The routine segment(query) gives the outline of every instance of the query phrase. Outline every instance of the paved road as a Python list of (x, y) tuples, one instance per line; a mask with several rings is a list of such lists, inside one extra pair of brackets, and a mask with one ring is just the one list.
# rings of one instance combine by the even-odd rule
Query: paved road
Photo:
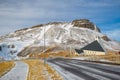
[(9, 72), (0, 78), (0, 80), (26, 80), (27, 78), (28, 69), (28, 65), (26, 63), (19, 61), (17, 61), (15, 67), (11, 69), (13, 70), (9, 70), (11, 71)]
[(69, 59), (55, 58), (57, 59), (52, 59), (48, 60), (48, 63), (56, 70), (62, 75), (65, 80), (120, 80), (120, 66), (110, 65), (98, 63), (88, 62), (78, 60), (72, 59), (71, 60)]

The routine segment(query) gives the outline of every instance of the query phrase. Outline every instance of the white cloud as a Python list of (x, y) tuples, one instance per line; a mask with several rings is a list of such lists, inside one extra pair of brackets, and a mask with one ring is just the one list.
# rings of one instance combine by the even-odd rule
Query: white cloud
[[(109, 12), (104, 10), (104, 7), (114, 6), (119, 5), (120, 2), (116, 1), (104, 0), (98, 0), (98, 2), (95, 0), (0, 0), (0, 28), (3, 27), (7, 27), (2, 29), (11, 28), (12, 30), (16, 30), (14, 29), (19, 28), (17, 29), (21, 28), (26, 27), (39, 24), (43, 22), (54, 21), (54, 20), (58, 21), (63, 20), (69, 21), (73, 19), (86, 18), (92, 19), (94, 21), (98, 22), (102, 22), (104, 20), (109, 19), (109, 16), (107, 19), (105, 13), (106, 12), (110, 13)], [(0, 32), (6, 33), (4, 32), (9, 32), (5, 30), (1, 31)], [(112, 16), (109, 14), (107, 14), (108, 17), (108, 15)], [(117, 15), (116, 17), (118, 17)], [(115, 18), (115, 15), (114, 16)]]

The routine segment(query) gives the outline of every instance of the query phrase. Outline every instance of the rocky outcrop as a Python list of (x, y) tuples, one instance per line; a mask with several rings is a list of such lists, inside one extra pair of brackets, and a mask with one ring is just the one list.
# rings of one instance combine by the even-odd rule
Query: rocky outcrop
[(36, 28), (45, 26), (43, 25), (45, 24), (40, 24), (40, 25), (33, 26), (30, 28)]
[(30, 54), (35, 54), (44, 53), (53, 52), (60, 51), (64, 50), (64, 48), (57, 46), (46, 46), (44, 50), (44, 46), (33, 46), (35, 47), (31, 46), (27, 46), (29, 47), (25, 47), (21, 52), (19, 52), (17, 56), (24, 57), (25, 57)]
[[(54, 48), (48, 50), (55, 51), (64, 50), (69, 50), (71, 46), (73, 50), (74, 49), (79, 49), (92, 42), (95, 40), (95, 37), (100, 37), (102, 42), (106, 49), (113, 51), (112, 50), (116, 51), (120, 50), (119, 44), (120, 46), (120, 44), (115, 41), (110, 40), (107, 36), (101, 33), (99, 28), (93, 23), (90, 21), (86, 19), (81, 19), (79, 20), (74, 20), (71, 22), (65, 23), (67, 22), (51, 22), (46, 24), (42, 24), (28, 28), (23, 28), (25, 29), (18, 30), (14, 32), (0, 37), (0, 42), (1, 44), (6, 43), (8, 44), (10, 41), (11, 45), (6, 45), (8, 46), (4, 49), (0, 47), (0, 56), (1, 56), (5, 59), (6, 57), (6, 59), (10, 57), (15, 59), (16, 58), (22, 56), (20, 57), (25, 57), (30, 54), (34, 54), (41, 53), (44, 51), (44, 44), (46, 47), (53, 45), (53, 44), (59, 46)], [(3, 52), (1, 51), (4, 51), (4, 54), (2, 54)], [(5, 56), (8, 55), (7, 57)]]
[(16, 30), (15, 32), (17, 33), (18, 32), (27, 30), (29, 28), (24, 28), (22, 29)]
[(103, 40), (108, 41), (112, 41), (106, 36), (101, 37)]
[(19, 52), (17, 56), (22, 56), (23, 57), (28, 56), (26, 55), (33, 53), (31, 54), (41, 53), (44, 49), (43, 45), (42, 47), (38, 46), (40, 47), (34, 47), (28, 46), (26, 47), (22, 50)]
[(102, 32), (101, 31), (97, 26), (95, 30), (98, 32)]
[(46, 24), (41, 24), (34, 26), (30, 27), (32, 28), (36, 28), (45, 26), (50, 25), (58, 25), (66, 23), (64, 22), (50, 22)]
[(92, 30), (96, 30), (96, 31), (100, 32), (100, 29), (98, 28), (91, 22), (87, 19), (80, 19), (78, 20), (73, 20), (72, 23), (75, 27), (87, 28)]

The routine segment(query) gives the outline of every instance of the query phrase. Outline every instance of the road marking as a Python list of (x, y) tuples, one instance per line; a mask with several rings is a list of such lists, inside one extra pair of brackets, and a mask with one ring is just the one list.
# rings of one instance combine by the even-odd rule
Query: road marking
[(99, 76), (101, 75), (97, 75), (93, 73), (85, 71), (81, 71), (84, 73), (93, 77), (97, 78), (99, 80), (112, 80), (110, 79), (105, 77)]
[(51, 65), (60, 75), (61, 73), (61, 75), (64, 79), (65, 80), (86, 80), (73, 74), (67, 71), (66, 71), (57, 65), (53, 64), (54, 63), (49, 63), (49, 65)]
[[(54, 65), (54, 67), (63, 77), (68, 78), (64, 80), (69, 80), (68, 76), (69, 77), (73, 78), (71, 79), (74, 80), (75, 80), (76, 77), (74, 76), (77, 76), (78, 80), (85, 79), (87, 79), (88, 80), (93, 78), (94, 80), (94, 78), (100, 80), (118, 80), (120, 79), (120, 75), (118, 71), (116, 70), (118, 69), (119, 71), (119, 67), (110, 66), (108, 67), (103, 65), (103, 66), (102, 68), (102, 64), (95, 64), (89, 63), (89, 64), (85, 62), (85, 63), (81, 61), (80, 63), (79, 61), (79, 63), (74, 60), (73, 62), (73, 60), (69, 60), (57, 59), (58, 60), (54, 59), (52, 60), (48, 61), (50, 60), (47, 61), (50, 62), (53, 67)], [(78, 70), (77, 73), (74, 73), (77, 69)], [(71, 74), (72, 74), (72, 76), (68, 75)], [(75, 70), (75, 71), (71, 71), (71, 70)], [(87, 77), (88, 74), (88, 79)], [(115, 68), (115, 72), (114, 70)], [(82, 74), (83, 72), (83, 76)], [(107, 69), (108, 68), (110, 69)], [(117, 73), (118, 72), (118, 75)], [(65, 75), (67, 76), (64, 76)], [(82, 79), (79, 79), (80, 78)]]

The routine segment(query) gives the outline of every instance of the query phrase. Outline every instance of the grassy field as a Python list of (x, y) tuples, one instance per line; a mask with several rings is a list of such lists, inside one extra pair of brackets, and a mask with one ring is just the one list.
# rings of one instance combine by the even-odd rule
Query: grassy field
[(74, 57), (75, 55), (72, 51), (71, 54), (69, 50), (60, 50), (62, 51), (52, 52), (48, 52), (36, 54), (31, 54), (30, 53), (29, 58), (36, 58), (34, 59), (39, 58), (48, 58), (61, 57)]
[(45, 63), (41, 60), (36, 59), (32, 60), (24, 60), (24, 62), (26, 62), (29, 66), (29, 71), (28, 75), (27, 80), (50, 80), (48, 79), (53, 80), (63, 80), (63, 78), (54, 70), (47, 64), (43, 64)]
[(108, 52), (107, 54), (103, 55), (98, 55), (100, 56), (96, 55), (87, 55), (81, 54), (83, 55), (79, 55), (76, 57), (84, 57), (88, 59), (86, 60), (92, 60), (97, 61), (104, 60), (109, 62), (112, 63), (120, 64), (120, 54), (119, 54), (115, 52)]
[(0, 62), (0, 78), (2, 76), (10, 70), (12, 69), (10, 68), (13, 68), (15, 64), (14, 63), (13, 61), (7, 61), (5, 62)]
[(78, 54), (73, 50), (69, 51), (71, 50), (63, 50), (55, 52), (51, 52), (52, 48), (55, 48), (53, 47), (48, 49), (43, 53), (36, 54), (32, 54), (32, 53), (28, 56), (31, 58), (47, 58), (60, 57), (69, 58), (82, 57), (83, 58), (84, 57), (88, 59), (86, 60), (89, 60), (94, 61), (92, 60), (97, 61), (101, 61), (99, 60), (107, 61), (113, 63), (115, 63), (120, 64), (120, 54), (118, 52), (108, 51), (107, 52), (105, 55), (92, 55)]

